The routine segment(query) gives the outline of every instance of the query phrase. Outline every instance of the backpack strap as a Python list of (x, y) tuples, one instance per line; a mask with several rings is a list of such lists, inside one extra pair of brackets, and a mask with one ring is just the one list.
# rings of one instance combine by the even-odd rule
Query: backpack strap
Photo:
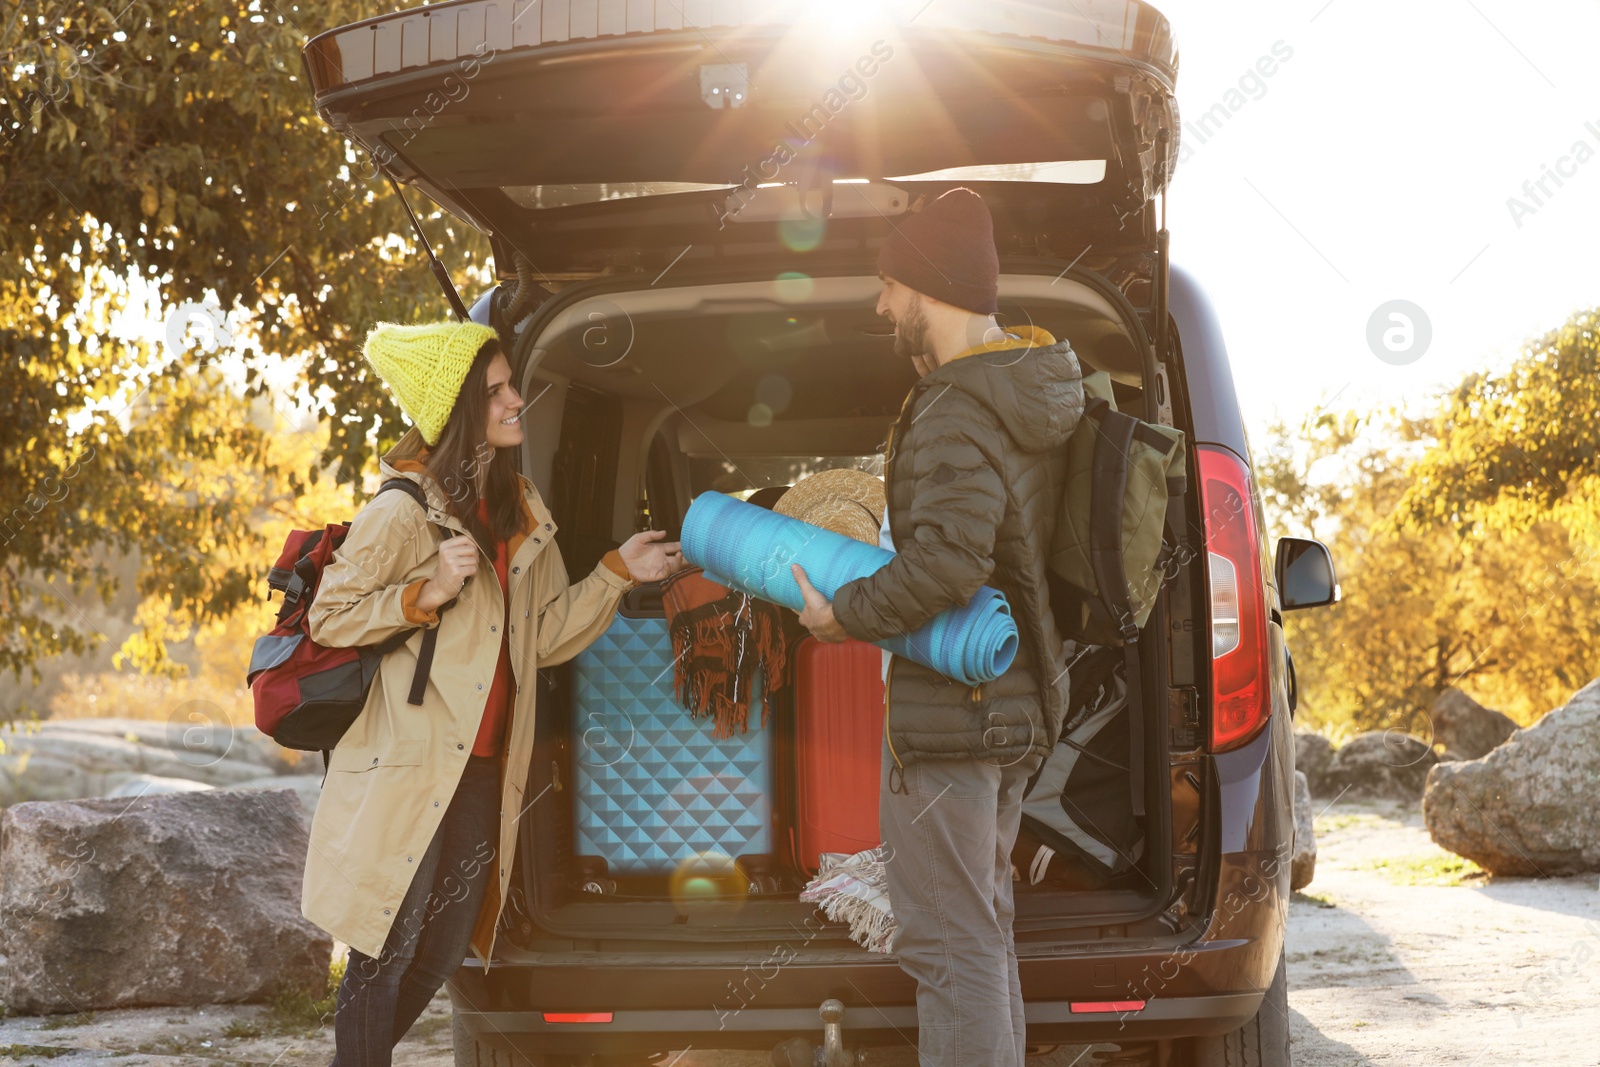
[(1093, 468), (1090, 529), (1090, 556), (1099, 596), (1121, 634), (1126, 659), (1130, 752), (1129, 774), (1133, 815), (1145, 816), (1143, 747), (1145, 707), (1143, 703), (1138, 648), (1139, 633), (1128, 591), (1122, 551), (1121, 519), (1128, 478), (1129, 452), (1139, 421), (1126, 413), (1108, 410), (1100, 413)]
[[(408, 704), (419, 707), (423, 702), (437, 644), (438, 624), (425, 630), (408, 696)], [(421, 487), (412, 480), (403, 477), (387, 479), (378, 489), (378, 494), (393, 488), (405, 492), (426, 512), (428, 507), (427, 499)], [(406, 642), (417, 630), (413, 629), (396, 635), (376, 647), (380, 653), (387, 654)], [(436, 610), (440, 616), (456, 603), (454, 598)]]
[(428, 502), (425, 494), (420, 485), (410, 479), (402, 477), (396, 477), (385, 480), (378, 489), (378, 494), (391, 489), (397, 489), (403, 491), (415, 501), (426, 513)]

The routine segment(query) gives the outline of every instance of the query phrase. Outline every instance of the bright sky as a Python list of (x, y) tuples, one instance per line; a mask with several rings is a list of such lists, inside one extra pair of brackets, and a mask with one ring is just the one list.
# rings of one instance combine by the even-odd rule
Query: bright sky
[[(1221, 318), (1248, 427), (1258, 445), (1275, 416), (1292, 421), (1324, 404), (1336, 409), (1419, 403), (1472, 370), (1502, 365), (1529, 339), (1557, 326), (1578, 308), (1600, 305), (1600, 68), (1592, 54), (1600, 33), (1600, 5), (1593, 0), (1549, 0), (1536, 6), (1490, 0), (1153, 0), (1174, 23), (1181, 51), (1179, 85), (1184, 147), (1168, 203), (1173, 255), (1207, 285)], [(1368, 344), (1369, 323), (1379, 307), (1397, 299), (1420, 307), (1432, 334), (1426, 350), (1379, 358)]]
[[(1593, 56), (1600, 35), (1600, 3), (1559, 0), (1533, 5), (1504, 0), (1229, 0), (1154, 0), (1174, 23), (1181, 54), (1178, 84), (1187, 146), (1168, 200), (1173, 256), (1206, 283), (1221, 318), (1242, 403), (1255, 442), (1275, 414), (1291, 420), (1331, 400), (1334, 410), (1416, 401), (1474, 369), (1505, 364), (1524, 341), (1560, 324), (1576, 309), (1600, 305), (1600, 68)], [(1399, 298), (1419, 306), (1432, 324), (1431, 344), (1406, 366), (1380, 360), (1367, 345), (1368, 321), (1378, 306)], [(1232, 105), (1225, 122), (1196, 135), (1201, 116), (1216, 104)], [(1275, 45), (1290, 57), (1267, 64), (1274, 73), (1254, 84), (1248, 76)], [(1528, 208), (1515, 219), (1507, 201), (1515, 196)]]

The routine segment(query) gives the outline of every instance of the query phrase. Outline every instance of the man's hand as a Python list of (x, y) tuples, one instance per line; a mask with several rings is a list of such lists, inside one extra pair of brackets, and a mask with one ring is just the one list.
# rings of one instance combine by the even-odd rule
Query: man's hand
[(799, 621), (819, 640), (830, 643), (838, 643), (848, 639), (849, 635), (835, 617), (831, 602), (811, 585), (802, 567), (797, 563), (792, 563), (790, 567), (805, 600), (805, 609), (798, 614)]

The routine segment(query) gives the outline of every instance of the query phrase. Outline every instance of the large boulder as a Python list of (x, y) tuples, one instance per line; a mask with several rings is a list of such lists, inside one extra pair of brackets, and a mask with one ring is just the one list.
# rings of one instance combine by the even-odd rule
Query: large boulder
[(1476, 759), (1485, 755), (1509, 738), (1518, 728), (1517, 723), (1502, 713), (1485, 708), (1459, 689), (1448, 688), (1436, 700), (1430, 712), (1435, 742), (1443, 745), (1448, 755), (1465, 760)]
[(1548, 876), (1600, 871), (1600, 679), (1578, 691), (1565, 706), (1550, 712), (1535, 725), (1518, 730), (1510, 739), (1477, 760), (1442, 763), (1430, 772), (1423, 801), (1424, 819), (1432, 838), (1442, 847), (1470, 859), (1494, 874)]
[(1317, 852), (1313, 826), (1314, 808), (1306, 774), (1298, 769), (1295, 773), (1295, 785), (1293, 805), (1294, 823), (1293, 851), (1291, 858), (1291, 890), (1298, 890), (1310, 884), (1314, 875)]
[(232, 790), (257, 789), (292, 789), (297, 795), (300, 803), (302, 819), (308, 835), (311, 823), (320, 795), (322, 783), (322, 775), (318, 773), (265, 777), (234, 784), (225, 788)]
[(1418, 738), (1398, 730), (1367, 732), (1356, 736), (1335, 751), (1326, 775), (1328, 790), (1338, 793), (1413, 800), (1421, 795), (1429, 770), (1439, 760), (1430, 745)]
[(0, 949), (9, 959), (4, 1001), (12, 1013), (37, 1014), (144, 1006), (266, 1001), (281, 987), (319, 993), (325, 984), (332, 939), (302, 917), (299, 902), (307, 841), (293, 790), (206, 790), (146, 797), (21, 803), (0, 815), (0, 912)]
[(206, 790), (214, 787), (204, 783), (182, 778), (165, 777), (143, 774), (130, 774), (108, 792), (106, 797), (136, 797)]
[(316, 763), (316, 753), (302, 753), (284, 749), (252, 724), (232, 725), (218, 706), (201, 701), (192, 701), (178, 706), (166, 719), (92, 718), (55, 718), (37, 724), (39, 734), (88, 738), (112, 737), (181, 755), (189, 765), (205, 765), (224, 758), (260, 765), (262, 773), (301, 773), (308, 769), (307, 758)]
[(1328, 738), (1314, 732), (1296, 731), (1294, 737), (1296, 770), (1304, 773), (1312, 793), (1323, 796), (1326, 792), (1326, 777), (1332, 761), (1334, 749)]

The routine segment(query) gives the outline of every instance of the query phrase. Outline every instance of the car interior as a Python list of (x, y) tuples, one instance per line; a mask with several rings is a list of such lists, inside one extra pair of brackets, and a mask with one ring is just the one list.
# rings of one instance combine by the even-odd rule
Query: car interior
[[(525, 395), (539, 416), (527, 419), (526, 467), (558, 520), (557, 539), (569, 574), (575, 581), (637, 529), (664, 529), (675, 540), (691, 499), (705, 490), (725, 492), (767, 505), (798, 478), (828, 467), (856, 467), (881, 476), (885, 438), (916, 373), (893, 349), (892, 329), (874, 310), (881, 283), (875, 276), (843, 275), (681, 285), (588, 294), (534, 317), (520, 336)], [(598, 920), (592, 909), (609, 909), (608, 930), (633, 920), (656, 927), (685, 921), (670, 875), (619, 877), (601, 861), (573, 853), (571, 802), (559, 784), (574, 777), (573, 702), (569, 671), (562, 666), (541, 670), (541, 720), (528, 796), (554, 790), (523, 825), (530, 838), (518, 858), (535, 857), (534, 909), (547, 929)], [(1110, 372), (1120, 407), (1140, 411), (1142, 366), (1118, 308), (1077, 278), (1005, 273), (1001, 280), (1001, 324), (1031, 323), (1071, 342), (1085, 373)], [(792, 709), (779, 699), (765, 728), (774, 732), (773, 855), (738, 856), (741, 924), (790, 921), (812, 909), (796, 899), (810, 874), (787, 845), (794, 798), (785, 752), (793, 737)], [(1086, 876), (1019, 887), (1018, 930), (1026, 930), (1031, 917), (1078, 915), (1085, 920), (1138, 910), (1157, 892), (1164, 863), (1147, 850), (1140, 866), (1105, 883)], [(649, 582), (629, 592), (623, 608), (659, 606), (659, 584)], [(783, 611), (796, 639), (805, 635), (792, 612)], [(730, 913), (712, 908), (713, 923), (726, 923)]]
[[(528, 346), (524, 394), (540, 413), (528, 421), (530, 475), (559, 515), (585, 524), (586, 534), (561, 540), (570, 572), (580, 575), (634, 530), (641, 499), (648, 499), (652, 521), (673, 535), (694, 494), (708, 487), (738, 493), (774, 483), (737, 485), (749, 468), (713, 486), (695, 481), (696, 461), (740, 457), (868, 456), (878, 452), (916, 372), (892, 351), (892, 328), (873, 311), (881, 285), (875, 277), (778, 276), (775, 280), (619, 292), (582, 298), (530, 327), (539, 334)], [(1121, 404), (1139, 403), (1142, 367), (1116, 308), (1090, 288), (1070, 279), (1007, 274), (1002, 279), (1002, 324), (1033, 324), (1071, 342), (1085, 374), (1102, 369), (1112, 374)], [(593, 474), (611, 488), (610, 525), (592, 529), (577, 518), (595, 513)]]

